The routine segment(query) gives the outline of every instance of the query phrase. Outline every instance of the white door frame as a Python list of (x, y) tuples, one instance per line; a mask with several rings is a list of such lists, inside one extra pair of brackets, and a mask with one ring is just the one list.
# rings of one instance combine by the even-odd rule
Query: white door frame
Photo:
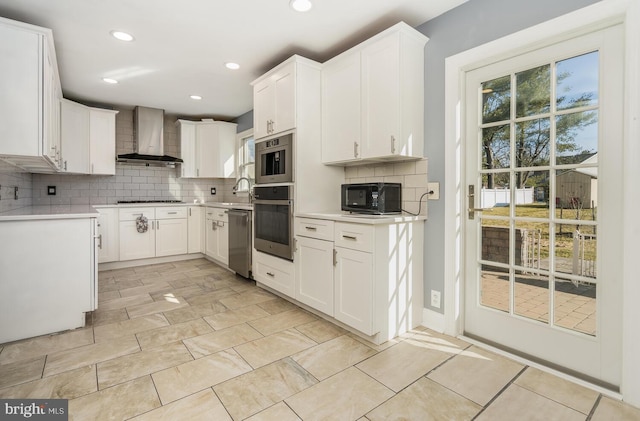
[[(640, 148), (637, 141), (640, 136), (640, 83), (636, 77), (640, 72), (640, 36), (637, 29), (640, 25), (640, 0), (603, 0), (595, 4), (450, 57), (445, 60), (445, 245), (444, 291), (445, 296), (444, 333), (455, 336), (462, 334), (463, 327), (464, 258), (463, 254), (464, 187), (462, 102), (464, 97), (465, 71), (469, 66), (492, 62), (513, 54), (515, 49), (531, 50), (569, 38), (578, 34), (587, 33), (608, 26), (614, 22), (625, 22), (625, 88), (624, 145), (625, 155), (624, 170), (625, 178), (623, 190), (625, 195), (623, 210), (625, 227), (624, 242), (624, 262), (632, 262), (636, 253), (633, 239), (640, 236), (640, 221), (633, 214), (640, 206), (640, 198), (633, 180), (640, 180)], [(637, 332), (636, 321), (640, 319), (640, 286), (636, 281), (637, 273), (632, 264), (625, 264), (623, 270), (623, 326), (618, 327), (623, 331), (622, 368), (623, 374), (621, 392), (624, 400), (636, 406), (640, 406), (640, 354), (640, 336)]]

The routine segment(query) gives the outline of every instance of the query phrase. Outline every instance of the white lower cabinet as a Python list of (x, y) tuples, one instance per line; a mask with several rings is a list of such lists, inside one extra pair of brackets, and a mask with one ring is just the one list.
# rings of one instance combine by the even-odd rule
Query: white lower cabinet
[(295, 282), (289, 285), (282, 281), (276, 282), (278, 273), (274, 271), (271, 283), (260, 281), (271, 287), (365, 335), (374, 342), (380, 343), (393, 338), (418, 325), (421, 321), (423, 304), (422, 265), (423, 221), (415, 221), (396, 223), (357, 223), (305, 218), (296, 218), (295, 227), (296, 238), (295, 271)]
[(207, 208), (205, 216), (205, 254), (210, 257), (228, 266), (229, 251), (228, 234), (228, 211), (222, 208)]
[[(183, 207), (169, 207), (155, 208), (144, 207), (140, 208), (123, 208), (119, 210), (119, 234), (120, 256), (121, 261), (183, 254), (187, 254), (187, 238), (188, 232), (187, 209)], [(138, 226), (137, 220), (141, 215), (147, 218), (146, 230)]]
[(296, 218), (294, 229), (296, 236), (296, 254), (295, 258), (296, 276), (295, 299), (330, 316), (334, 316), (334, 244), (333, 239), (334, 221), (304, 218)]
[(202, 208), (198, 206), (190, 206), (188, 209), (188, 253), (199, 253), (203, 252), (203, 244), (204, 234), (203, 230), (204, 224), (204, 213)]
[(188, 250), (188, 231), (187, 208), (168, 207), (166, 208), (155, 208), (156, 216), (155, 227), (156, 233), (155, 256), (157, 257), (186, 254)]
[[(131, 260), (155, 257), (155, 243), (156, 239), (155, 222), (155, 208), (123, 208), (119, 210), (119, 234), (120, 256), (121, 261)], [(147, 219), (146, 231), (141, 227), (139, 232), (136, 220), (143, 215)]]
[(290, 297), (295, 297), (295, 270), (294, 263), (288, 260), (262, 253), (254, 250), (253, 258), (254, 266), (253, 276), (256, 281), (264, 285)]
[(97, 209), (99, 213), (98, 222), (98, 233), (99, 237), (98, 248), (99, 263), (115, 262), (119, 260), (119, 217), (118, 208), (98, 208)]
[(334, 245), (333, 241), (320, 240), (315, 238), (297, 237), (297, 255), (295, 260), (297, 277), (298, 281), (296, 287), (295, 299), (316, 309), (330, 316), (334, 316), (334, 282), (333, 277)]

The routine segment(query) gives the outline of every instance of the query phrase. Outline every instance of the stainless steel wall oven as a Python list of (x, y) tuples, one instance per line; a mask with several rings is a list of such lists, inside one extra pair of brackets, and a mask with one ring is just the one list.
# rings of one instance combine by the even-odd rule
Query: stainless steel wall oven
[(254, 186), (253, 210), (254, 216), (254, 246), (256, 250), (289, 260), (293, 260), (293, 212), (292, 185), (282, 185), (278, 186)]

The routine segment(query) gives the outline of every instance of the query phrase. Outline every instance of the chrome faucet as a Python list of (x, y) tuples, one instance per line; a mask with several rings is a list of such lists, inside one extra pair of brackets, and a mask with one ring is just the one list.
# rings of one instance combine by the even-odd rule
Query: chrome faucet
[(248, 184), (248, 188), (249, 200), (250, 204), (252, 201), (252, 190), (251, 192), (252, 186), (252, 181), (250, 178), (246, 177), (240, 177), (237, 181), (233, 188), (234, 195), (237, 190), (238, 186), (239, 185), (241, 181), (246, 180)]

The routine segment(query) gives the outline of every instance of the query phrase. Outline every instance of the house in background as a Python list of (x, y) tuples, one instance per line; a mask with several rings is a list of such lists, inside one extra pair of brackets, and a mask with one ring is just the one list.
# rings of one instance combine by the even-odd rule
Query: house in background
[[(597, 167), (588, 167), (584, 168), (579, 168), (559, 173), (556, 177), (556, 206), (565, 209), (592, 209), (598, 207), (598, 174)], [(598, 165), (598, 155), (597, 152), (582, 162), (584, 164)]]

